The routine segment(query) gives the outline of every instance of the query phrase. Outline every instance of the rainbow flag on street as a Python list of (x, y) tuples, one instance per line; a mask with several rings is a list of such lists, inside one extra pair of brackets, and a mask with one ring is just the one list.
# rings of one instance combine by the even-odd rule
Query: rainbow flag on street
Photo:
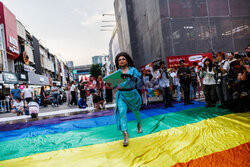
[(127, 114), (128, 124), (128, 131), (130, 136), (128, 148), (122, 146), (123, 138), (122, 133), (118, 131), (115, 122), (114, 111), (110, 110), (99, 112), (69, 116), (67, 117), (54, 118), (23, 123), (0, 125), (0, 167), (48, 167), (52, 166), (57, 167), (95, 167), (99, 166), (104, 167), (121, 167), (134, 166), (161, 167), (174, 166), (178, 167), (187, 166), (202, 166), (206, 167), (215, 166), (234, 166), (244, 167), (249, 166), (250, 148), (250, 112), (240, 113), (234, 113), (228, 110), (217, 108), (204, 108), (204, 103), (200, 102), (196, 102), (192, 105), (175, 104), (175, 107), (164, 109), (160, 106), (153, 108), (146, 109), (141, 111), (143, 133), (137, 135), (137, 131), (135, 118), (131, 112)]

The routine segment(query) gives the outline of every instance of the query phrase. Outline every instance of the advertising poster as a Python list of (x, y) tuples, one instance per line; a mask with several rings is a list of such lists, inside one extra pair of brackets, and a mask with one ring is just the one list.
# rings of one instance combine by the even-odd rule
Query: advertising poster
[(202, 63), (204, 59), (209, 58), (212, 60), (213, 60), (212, 57), (212, 53), (204, 53), (202, 54), (187, 55), (175, 56), (171, 56), (167, 57), (167, 62), (168, 68), (173, 68), (178, 67), (180, 66), (179, 61), (181, 60), (185, 60), (185, 66), (189, 67), (193, 66), (193, 63), (196, 62), (198, 63), (198, 65), (202, 66), (203, 63)]

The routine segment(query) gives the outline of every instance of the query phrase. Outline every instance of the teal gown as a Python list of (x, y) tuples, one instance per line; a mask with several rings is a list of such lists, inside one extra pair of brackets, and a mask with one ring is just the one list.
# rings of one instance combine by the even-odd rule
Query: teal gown
[[(137, 123), (140, 123), (141, 122), (141, 118), (140, 109), (142, 102), (141, 98), (137, 90), (133, 88), (136, 88), (136, 84), (140, 81), (141, 75), (139, 71), (135, 68), (133, 67), (129, 67), (129, 70), (127, 74), (129, 74), (136, 78), (137, 78), (137, 82), (128, 78), (125, 82), (121, 83), (118, 85), (118, 89), (130, 89), (132, 88), (134, 90), (126, 91), (120, 91), (118, 90), (116, 94), (116, 103), (115, 116), (118, 129), (118, 130), (125, 131), (127, 130), (127, 112), (128, 108), (133, 112), (136, 119)], [(120, 71), (122, 70), (120, 69), (119, 69)]]

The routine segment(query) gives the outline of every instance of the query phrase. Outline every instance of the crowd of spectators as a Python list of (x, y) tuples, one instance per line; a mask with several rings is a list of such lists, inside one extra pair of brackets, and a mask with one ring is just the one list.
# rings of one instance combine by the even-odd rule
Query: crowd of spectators
[(206, 105), (205, 107), (213, 107), (217, 106), (220, 108), (230, 109), (237, 112), (241, 112), (249, 110), (249, 104), (250, 98), (249, 85), (250, 87), (249, 79), (250, 81), (249, 74), (250, 70), (249, 66), (250, 46), (248, 46), (245, 53), (229, 53), (217, 52), (213, 59), (207, 58), (203, 61), (203, 65), (201, 67), (195, 62), (192, 67), (185, 67), (185, 60), (180, 60), (180, 66), (177, 68), (167, 69), (164, 62), (162, 61), (157, 65), (155, 65), (153, 72), (146, 70), (142, 71), (142, 77), (143, 85), (142, 89), (153, 88), (159, 89), (162, 91), (164, 107), (173, 107), (171, 101), (173, 100), (173, 96), (175, 93), (176, 101), (180, 101), (183, 95), (185, 105), (193, 104), (193, 100), (201, 97), (202, 92), (204, 93)]
[[(229, 53), (219, 52), (211, 59), (206, 57), (201, 66), (194, 62), (192, 67), (185, 67), (185, 60), (180, 60), (180, 64), (178, 68), (167, 69), (164, 61), (159, 62), (159, 64), (154, 66), (152, 71), (149, 69), (141, 71), (141, 82), (139, 82), (137, 89), (143, 100), (145, 102), (144, 94), (147, 89), (159, 89), (162, 95), (164, 107), (174, 107), (172, 103), (173, 100), (179, 101), (184, 100), (184, 105), (194, 104), (192, 101), (204, 95), (206, 104), (205, 107), (216, 107), (234, 110), (236, 112), (241, 112), (249, 110), (250, 93), (249, 88), (250, 84), (249, 81), (250, 63), (249, 59), (250, 53), (250, 46), (248, 46), (245, 53)], [(65, 100), (69, 106), (79, 106), (79, 108), (87, 108), (89, 100), (96, 109), (104, 109), (105, 105), (113, 102), (114, 89), (110, 83), (104, 82), (102, 76), (99, 76), (96, 80), (93, 76), (86, 80), (81, 80), (78, 84), (76, 81), (68, 82), (66, 87), (59, 89), (54, 82), (50, 92), (53, 98), (52, 107), (59, 107), (59, 100), (61, 93), (61, 89), (65, 95)], [(12, 108), (11, 112), (21, 115), (25, 112), (25, 108), (32, 108), (33, 113), (32, 117), (36, 117), (39, 111), (37, 111), (33, 108), (38, 106), (33, 103), (29, 105), (34, 99), (32, 90), (27, 83), (22, 92), (15, 83), (14, 88), (11, 90)], [(39, 105), (46, 105), (47, 94), (43, 87), (41, 87)]]

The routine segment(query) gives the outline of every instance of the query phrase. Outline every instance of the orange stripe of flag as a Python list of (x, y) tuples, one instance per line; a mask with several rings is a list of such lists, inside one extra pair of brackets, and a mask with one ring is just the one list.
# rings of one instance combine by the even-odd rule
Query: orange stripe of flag
[(173, 166), (174, 167), (245, 167), (250, 166), (250, 142), (243, 144), (233, 148), (219, 152), (214, 153), (197, 159), (192, 160), (186, 163), (178, 163)]

